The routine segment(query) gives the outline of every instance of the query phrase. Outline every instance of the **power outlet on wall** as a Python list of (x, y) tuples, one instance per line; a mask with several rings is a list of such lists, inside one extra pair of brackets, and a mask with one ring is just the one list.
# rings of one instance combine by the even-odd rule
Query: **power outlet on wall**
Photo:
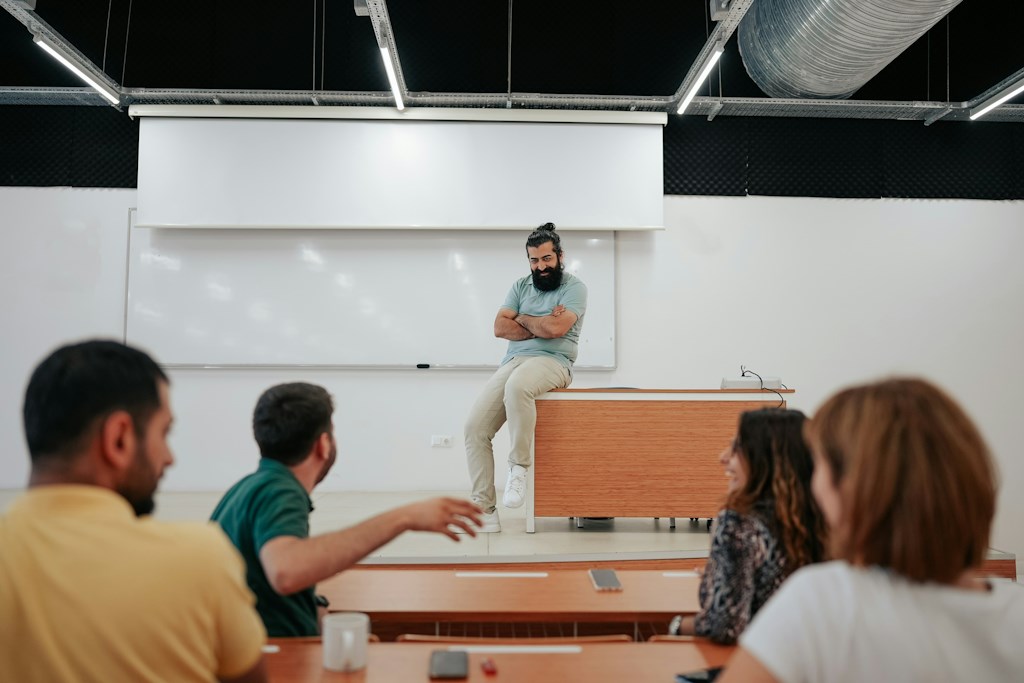
[(451, 435), (433, 435), (431, 438), (431, 446), (434, 448), (450, 448), (452, 445), (452, 439)]

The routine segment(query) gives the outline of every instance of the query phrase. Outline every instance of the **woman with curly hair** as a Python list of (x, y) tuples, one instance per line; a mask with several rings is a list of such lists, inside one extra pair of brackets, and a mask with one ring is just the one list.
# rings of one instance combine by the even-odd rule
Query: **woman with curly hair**
[(719, 456), (730, 482), (725, 505), (717, 517), (709, 555), (700, 586), (701, 611), (694, 617), (677, 618), (675, 633), (705, 636), (719, 643), (734, 643), (754, 615), (789, 575), (802, 566), (823, 560), (824, 549), (824, 520), (811, 494), (812, 458), (802, 436), (805, 415), (797, 410), (765, 409), (742, 413), (734, 442)]
[(814, 459), (813, 491), (829, 524), (832, 561), (803, 569), (787, 581), (740, 638), (740, 646), (721, 681), (763, 682), (958, 681), (1020, 681), (1024, 668), (1024, 650), (1019, 642), (1024, 629), (1024, 590), (1019, 585), (984, 581), (977, 576), (987, 550), (997, 491), (995, 468), (981, 434), (962, 409), (940, 389), (920, 379), (893, 379), (843, 390), (826, 401), (806, 428)]

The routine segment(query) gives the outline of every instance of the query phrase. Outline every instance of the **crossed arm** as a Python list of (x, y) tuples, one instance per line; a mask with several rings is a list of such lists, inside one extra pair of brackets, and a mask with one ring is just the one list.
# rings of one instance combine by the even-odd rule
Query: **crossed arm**
[(282, 595), (288, 595), (309, 587), (350, 567), (367, 555), (405, 531), (431, 531), (444, 534), (458, 542), (459, 538), (448, 526), (459, 526), (472, 536), (476, 534), (470, 523), (480, 524), (480, 508), (468, 501), (450, 498), (434, 498), (390, 510), (349, 528), (304, 539), (293, 536), (279, 536), (265, 543), (260, 550), (259, 557), (268, 580), (275, 591)]
[(495, 336), (513, 341), (517, 341), (535, 338), (555, 339), (564, 336), (577, 320), (577, 314), (559, 304), (547, 316), (531, 316), (514, 312), (504, 308), (500, 309), (495, 320), (494, 329)]

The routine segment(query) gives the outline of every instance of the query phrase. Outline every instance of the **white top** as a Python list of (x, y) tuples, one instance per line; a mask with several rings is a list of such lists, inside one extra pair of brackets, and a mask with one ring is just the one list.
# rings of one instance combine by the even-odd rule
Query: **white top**
[(880, 568), (860, 569), (839, 561), (804, 567), (788, 579), (754, 619), (739, 642), (782, 683), (884, 681), (891, 683), (918, 681), (1024, 681), (1024, 587), (1008, 582), (992, 582), (990, 592), (978, 592), (932, 584), (915, 583)]

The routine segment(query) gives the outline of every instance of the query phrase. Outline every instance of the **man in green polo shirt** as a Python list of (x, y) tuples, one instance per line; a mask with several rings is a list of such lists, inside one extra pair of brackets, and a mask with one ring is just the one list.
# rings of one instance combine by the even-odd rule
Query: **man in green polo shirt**
[(257, 471), (243, 478), (226, 493), (212, 514), (245, 559), (248, 585), (257, 598), (257, 609), (271, 637), (306, 636), (319, 635), (315, 584), (349, 567), (406, 530), (433, 531), (459, 540), (453, 529), (473, 534), (472, 524), (480, 524), (480, 509), (470, 502), (446, 497), (426, 500), (390, 510), (350, 528), (309, 537), (309, 514), (313, 508), (309, 495), (334, 465), (337, 453), (332, 424), (333, 402), (325, 388), (303, 382), (272, 386), (258, 399), (253, 418), (254, 435), (262, 456)]

